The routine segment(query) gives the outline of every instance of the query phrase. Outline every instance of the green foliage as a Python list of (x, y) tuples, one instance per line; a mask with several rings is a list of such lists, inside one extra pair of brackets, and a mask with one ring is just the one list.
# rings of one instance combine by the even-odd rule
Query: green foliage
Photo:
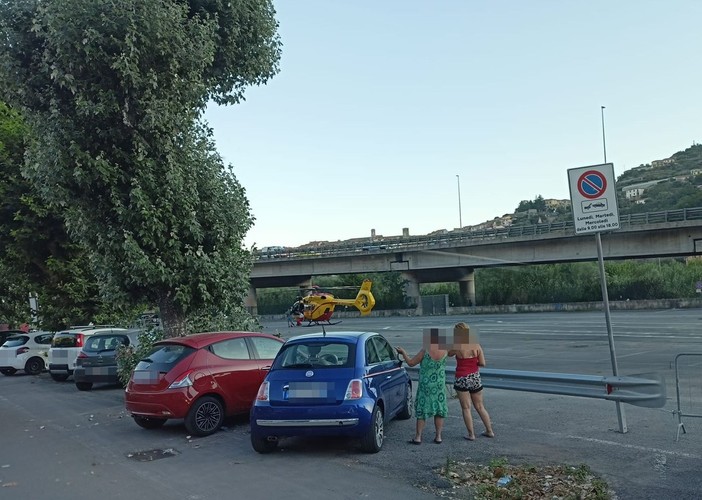
[(200, 118), (208, 102), (233, 103), (241, 101), (245, 87), (264, 83), (277, 72), (280, 47), (273, 7), (269, 0), (201, 0), (161, 2), (94, 0), (0, 2), (0, 85), (2, 97), (22, 111), (33, 133), (24, 173), (49, 207), (59, 207), (70, 236), (88, 252), (88, 261), (98, 280), (103, 298), (126, 297), (132, 302), (157, 302), (168, 335), (185, 332), (187, 317), (209, 318), (213, 309), (228, 319), (240, 318), (237, 310), (247, 292), (251, 259), (240, 243), (253, 222), (243, 188), (215, 151), (211, 131)]

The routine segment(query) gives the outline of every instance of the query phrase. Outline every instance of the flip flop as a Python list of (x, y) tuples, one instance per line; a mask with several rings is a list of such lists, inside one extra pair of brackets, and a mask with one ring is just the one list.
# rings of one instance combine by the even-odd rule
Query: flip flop
[(416, 441), (415, 439), (411, 439), (410, 441), (409, 439), (409, 443), (415, 445), (421, 445), (421, 441)]
[(488, 432), (483, 432), (481, 435), (485, 437), (492, 438), (494, 438), (494, 433), (492, 434), (486, 433)]
[(442, 444), (443, 441), (441, 440), (434, 439), (433, 443), (434, 442), (436, 444)]
[(475, 439), (475, 437), (464, 436), (464, 439), (470, 441), (474, 441)]

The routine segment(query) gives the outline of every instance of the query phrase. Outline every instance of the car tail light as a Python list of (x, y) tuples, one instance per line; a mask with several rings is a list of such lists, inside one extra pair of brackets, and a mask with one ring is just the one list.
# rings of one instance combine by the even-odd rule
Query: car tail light
[(269, 401), (269, 383), (268, 381), (264, 381), (260, 386), (258, 392), (256, 396), (256, 400), (259, 401)]
[(349, 382), (346, 392), (345, 396), (345, 400), (354, 400), (362, 398), (363, 392), (363, 388), (362, 380), (358, 379), (354, 379)]
[(76, 334), (76, 340), (75, 347), (83, 347), (84, 335), (80, 333), (78, 334)]
[(16, 354), (17, 356), (25, 353), (29, 351), (29, 348), (25, 346), (26, 347), (21, 347), (16, 350)]
[(185, 375), (170, 384), (169, 389), (174, 389), (193, 386), (193, 382), (190, 376), (192, 372), (187, 372)]
[(82, 351), (80, 351), (77, 357), (78, 358), (82, 358), (80, 359), (87, 358), (88, 358), (87, 354), (86, 354)]

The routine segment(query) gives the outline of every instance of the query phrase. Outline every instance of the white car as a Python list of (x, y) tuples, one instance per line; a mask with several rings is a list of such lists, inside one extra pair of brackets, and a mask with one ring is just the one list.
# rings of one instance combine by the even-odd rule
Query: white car
[(68, 330), (57, 332), (53, 337), (48, 357), (49, 361), (49, 370), (51, 378), (56, 381), (65, 381), (73, 374), (76, 366), (76, 360), (85, 342), (86, 337), (90, 336), (96, 333), (126, 331), (126, 328), (118, 328), (110, 326), (98, 326), (90, 325), (84, 326), (70, 327)]
[(52, 342), (53, 332), (37, 331), (23, 333), (16, 333), (9, 337), (0, 348), (0, 373), (9, 376), (14, 374), (19, 370), (24, 370), (26, 374), (35, 375), (39, 374), (45, 369), (47, 364), (48, 352)]

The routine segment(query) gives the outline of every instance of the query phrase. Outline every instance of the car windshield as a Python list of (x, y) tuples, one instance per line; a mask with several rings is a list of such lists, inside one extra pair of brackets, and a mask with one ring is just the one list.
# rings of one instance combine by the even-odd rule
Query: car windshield
[(339, 341), (331, 341), (323, 342), (312, 340), (291, 343), (284, 346), (273, 364), (272, 369), (308, 368), (313, 367), (317, 368), (332, 367), (353, 367), (355, 360), (353, 345)]
[(89, 337), (84, 346), (82, 351), (91, 352), (101, 352), (105, 351), (116, 350), (119, 345), (129, 345), (129, 340), (127, 336), (121, 335), (102, 335), (98, 336), (93, 336)]
[(192, 353), (196, 351), (194, 348), (180, 344), (163, 344), (154, 347), (150, 354), (139, 362), (134, 370), (141, 371), (147, 370), (151, 371), (168, 372), (180, 361)]
[(76, 334), (66, 332), (62, 333), (58, 333), (53, 337), (52, 342), (52, 347), (77, 347), (78, 342)]
[(28, 336), (14, 336), (8, 338), (2, 346), (5, 347), (18, 347), (24, 345), (28, 342), (29, 338)]

